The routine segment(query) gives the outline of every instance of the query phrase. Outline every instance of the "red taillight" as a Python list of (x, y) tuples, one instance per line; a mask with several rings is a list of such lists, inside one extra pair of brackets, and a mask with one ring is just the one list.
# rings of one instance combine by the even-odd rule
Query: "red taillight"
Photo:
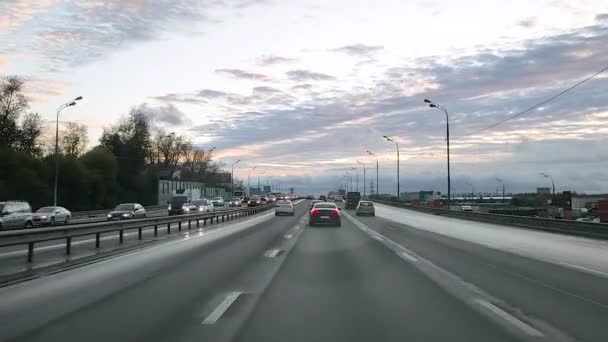
[(311, 213), (312, 216), (316, 216), (320, 214), (320, 211), (318, 210), (312, 210)]
[(330, 215), (335, 216), (339, 216), (339, 211), (337, 210), (332, 210), (330, 213)]

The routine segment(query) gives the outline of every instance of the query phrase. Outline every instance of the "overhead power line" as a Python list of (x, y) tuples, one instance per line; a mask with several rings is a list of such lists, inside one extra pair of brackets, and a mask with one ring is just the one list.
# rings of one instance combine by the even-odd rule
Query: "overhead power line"
[(590, 80), (607, 71), (608, 71), (608, 66), (604, 67), (604, 68), (590, 76), (582, 80), (570, 87), (531, 107), (523, 111), (518, 113), (498, 122), (486, 127), (464, 134), (463, 136), (468, 136), (472, 135), (488, 130), (504, 123), (511, 120), (526, 114), (539, 107), (540, 107), (549, 102), (576, 88)]

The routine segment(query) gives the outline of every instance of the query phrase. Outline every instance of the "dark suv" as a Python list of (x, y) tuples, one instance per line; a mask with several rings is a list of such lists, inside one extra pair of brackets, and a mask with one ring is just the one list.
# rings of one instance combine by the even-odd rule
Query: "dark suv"
[(348, 192), (347, 195), (346, 203), (345, 208), (348, 209), (356, 209), (360, 200), (361, 200), (361, 196), (360, 192)]
[(175, 195), (171, 197), (169, 202), (168, 211), (169, 216), (175, 215), (179, 215), (188, 214), (192, 212), (196, 212), (198, 208), (195, 204), (191, 202), (188, 196), (182, 195)]

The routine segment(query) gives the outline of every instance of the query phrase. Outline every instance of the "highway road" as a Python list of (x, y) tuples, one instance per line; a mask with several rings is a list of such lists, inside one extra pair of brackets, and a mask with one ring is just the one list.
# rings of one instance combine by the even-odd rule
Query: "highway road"
[(441, 217), (378, 205), (376, 217), (355, 217), (353, 212), (343, 210), (343, 227), (308, 227), (305, 202), (296, 205), (296, 216), (276, 217), (270, 212), (120, 256), (60, 273), (5, 287), (0, 290), (0, 340), (6, 341), (427, 341), (607, 341), (608, 333), (605, 324), (608, 313), (608, 274), (604, 274), (608, 245), (597, 241)]

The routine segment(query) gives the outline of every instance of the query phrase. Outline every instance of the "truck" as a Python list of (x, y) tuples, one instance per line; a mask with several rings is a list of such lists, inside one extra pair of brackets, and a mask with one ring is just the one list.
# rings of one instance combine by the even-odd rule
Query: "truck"
[(361, 196), (360, 192), (348, 192), (347, 195), (345, 208), (348, 209), (356, 209), (360, 200), (361, 200)]

